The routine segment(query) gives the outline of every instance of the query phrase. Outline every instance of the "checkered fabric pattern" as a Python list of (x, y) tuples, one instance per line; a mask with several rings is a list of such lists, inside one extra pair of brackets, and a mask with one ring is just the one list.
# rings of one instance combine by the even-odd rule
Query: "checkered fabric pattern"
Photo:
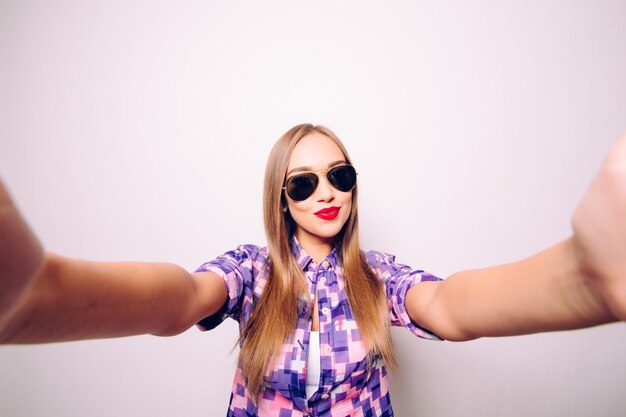
[[(388, 389), (387, 371), (380, 360), (368, 365), (365, 349), (345, 291), (343, 273), (334, 249), (319, 265), (306, 253), (294, 237), (292, 243), (293, 253), (303, 271), (312, 301), (317, 291), (320, 327), (321, 375), (317, 392), (310, 398), (306, 398), (306, 369), (311, 321), (307, 316), (307, 305), (303, 302), (296, 330), (285, 342), (266, 373), (260, 399), (255, 405), (239, 368), (235, 374), (228, 412), (228, 416), (294, 417), (313, 416), (335, 417), (356, 416), (393, 416)], [(267, 279), (269, 254), (267, 248), (250, 245), (243, 245), (201, 265), (196, 271), (210, 271), (222, 276), (228, 286), (228, 300), (222, 310), (198, 323), (200, 330), (210, 330), (229, 317), (238, 321), (241, 331), (249, 319), (253, 308), (260, 297)], [(382, 252), (370, 251), (365, 254), (370, 267), (385, 284), (389, 305), (390, 318), (393, 325), (406, 327), (414, 334), (424, 339), (441, 340), (436, 335), (411, 322), (404, 305), (404, 298), (409, 288), (417, 282), (440, 280), (431, 274), (395, 262), (394, 256)]]

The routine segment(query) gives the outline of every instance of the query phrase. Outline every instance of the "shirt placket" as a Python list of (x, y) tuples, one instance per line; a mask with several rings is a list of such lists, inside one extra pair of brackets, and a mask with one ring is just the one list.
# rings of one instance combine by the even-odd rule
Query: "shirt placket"
[[(299, 387), (295, 387), (292, 398), (292, 400), (297, 409), (302, 412), (305, 417), (313, 415), (313, 410), (309, 407), (309, 403), (306, 397), (306, 367), (297, 367), (302, 370), (298, 375)], [(298, 341), (301, 352), (302, 361), (306, 362), (310, 350), (311, 336), (310, 336), (312, 321), (310, 316), (304, 321), (300, 321), (304, 316), (298, 321), (302, 324), (298, 327), (304, 331), (303, 339)], [(305, 267), (304, 271), (306, 282), (311, 300), (314, 299), (317, 288), (317, 271), (318, 267), (313, 259)], [(311, 311), (313, 311), (311, 304)]]
[[(330, 299), (331, 294), (329, 285), (333, 279), (333, 268), (329, 260), (324, 260), (318, 269), (317, 290), (317, 300), (319, 313), (320, 329), (320, 349), (321, 371), (321, 379), (320, 384), (323, 393), (319, 397), (318, 401), (329, 401), (330, 396), (329, 392), (334, 383), (334, 375), (333, 371), (334, 367), (333, 348), (334, 343), (333, 336), (333, 324)], [(317, 405), (323, 407), (321, 403)]]

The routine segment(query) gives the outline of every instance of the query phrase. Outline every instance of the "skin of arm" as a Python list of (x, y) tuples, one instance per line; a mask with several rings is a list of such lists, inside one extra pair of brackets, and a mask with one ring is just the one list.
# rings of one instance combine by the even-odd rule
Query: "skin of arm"
[(574, 329), (626, 319), (626, 133), (613, 146), (574, 214), (573, 219), (573, 236), (523, 261), (481, 269), (459, 272), (440, 282), (425, 282), (414, 285), (407, 294), (406, 307), (411, 320), (449, 340), (469, 340), (484, 336), (506, 336), (546, 331)]
[(0, 182), (0, 290), (0, 343), (38, 343), (126, 336), (146, 333), (165, 336), (181, 333), (203, 318), (218, 311), (227, 300), (227, 290), (224, 281), (215, 274), (207, 272), (191, 274), (179, 266), (165, 263), (93, 262), (63, 257), (43, 250), (42, 245), (19, 213), (2, 182)]
[(16, 344), (23, 343), (39, 343), (148, 334), (167, 336), (181, 333), (203, 318), (217, 312), (227, 300), (226, 284), (217, 274), (207, 272), (191, 274), (177, 265), (164, 263), (118, 262), (95, 262), (67, 258), (46, 252), (43, 264), (26, 293), (10, 314), (0, 321), (0, 342)]
[(603, 299), (588, 283), (588, 279), (579, 269), (575, 259), (573, 239), (569, 238), (527, 259), (513, 263), (480, 269), (457, 272), (441, 282), (423, 282), (415, 285), (407, 292), (406, 303), (407, 312), (413, 321), (433, 331), (444, 339), (455, 341), (464, 341), (486, 336), (507, 336), (586, 327), (616, 321)]
[[(575, 212), (573, 220), (573, 236), (527, 259), (509, 264), (457, 273), (442, 282), (421, 282), (410, 289), (405, 300), (408, 313), (413, 321), (449, 340), (468, 340), (483, 336), (502, 336), (585, 327), (626, 318), (626, 134), (614, 146)], [(228, 298), (225, 283), (216, 275), (210, 273), (190, 274), (176, 265), (152, 263), (105, 263), (77, 260), (46, 253), (12, 204), (4, 187), (0, 182), (0, 231), (3, 238), (0, 242), (0, 343), (33, 343), (124, 336), (138, 334), (174, 335), (183, 331), (201, 319), (218, 311)]]

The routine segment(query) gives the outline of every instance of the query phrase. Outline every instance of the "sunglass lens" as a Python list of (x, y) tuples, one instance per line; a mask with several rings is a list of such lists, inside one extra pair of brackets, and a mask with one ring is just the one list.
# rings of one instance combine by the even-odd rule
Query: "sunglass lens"
[(327, 176), (329, 182), (336, 188), (340, 191), (345, 192), (352, 190), (356, 183), (356, 173), (355, 168), (349, 165), (345, 165), (334, 168), (328, 171)]
[(317, 187), (318, 179), (317, 175), (313, 174), (303, 174), (301, 175), (297, 175), (289, 178), (286, 184), (286, 190), (289, 197), (296, 201), (301, 201), (305, 200), (312, 195), (316, 187)]

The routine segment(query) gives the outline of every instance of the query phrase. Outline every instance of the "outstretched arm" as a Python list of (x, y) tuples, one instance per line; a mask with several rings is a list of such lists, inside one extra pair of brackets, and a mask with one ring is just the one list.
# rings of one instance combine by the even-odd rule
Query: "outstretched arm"
[(407, 294), (406, 306), (412, 320), (450, 340), (468, 340), (484, 336), (503, 336), (579, 328), (626, 319), (626, 134), (613, 147), (575, 212), (573, 219), (573, 236), (525, 260), (505, 265), (456, 273), (442, 282), (423, 282), (412, 287)]
[(182, 332), (201, 319), (218, 311), (226, 301), (227, 293), (223, 280), (215, 274), (207, 272), (191, 274), (179, 266), (164, 263), (94, 262), (67, 258), (45, 252), (12, 203), (5, 188), (0, 184), (0, 305), (0, 343), (35, 343), (124, 336), (140, 334), (172, 335)]

